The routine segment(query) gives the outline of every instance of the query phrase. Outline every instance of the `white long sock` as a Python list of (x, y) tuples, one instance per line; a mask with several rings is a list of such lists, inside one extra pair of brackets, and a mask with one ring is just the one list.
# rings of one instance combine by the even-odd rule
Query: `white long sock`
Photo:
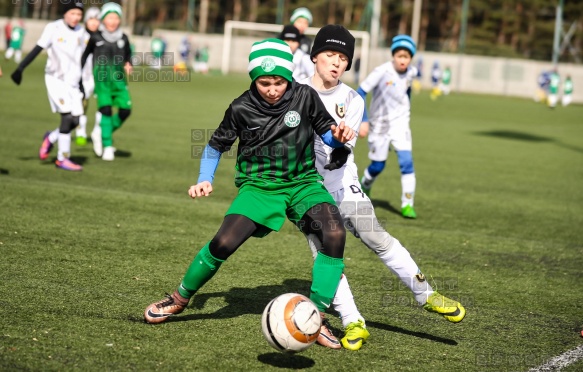
[(370, 173), (369, 174), (368, 168), (365, 168), (364, 175), (363, 186), (366, 187), (370, 188), (375, 180), (376, 178), (376, 176), (373, 177)]
[(413, 206), (414, 202), (414, 197), (416, 186), (416, 177), (414, 172), (410, 174), (406, 174), (401, 176), (402, 190), (402, 207), (409, 205)]
[(59, 133), (58, 142), (58, 160), (62, 162), (65, 158), (69, 158), (70, 154), (71, 137), (70, 133), (68, 134)]
[(380, 254), (379, 257), (383, 262), (411, 291), (414, 295), (417, 302), (421, 305), (425, 304), (428, 296), (434, 292), (433, 289), (419, 269), (417, 265), (408, 252), (397, 239), (393, 239), (392, 247), (387, 251)]
[(344, 327), (351, 323), (359, 320), (360, 319), (365, 320), (359, 312), (354, 301), (353, 295), (347, 280), (344, 274), (343, 274), (340, 281), (334, 298), (332, 302), (333, 308), (339, 313)]
[(48, 137), (49, 141), (53, 144), (57, 142), (60, 133), (58, 128), (50, 132), (50, 133)]
[(20, 63), (22, 59), (22, 52), (21, 50), (17, 50), (15, 53), (15, 61), (16, 63)]
[(76, 129), (76, 136), (79, 137), (87, 137), (86, 127), (87, 123), (87, 116), (85, 115), (81, 115), (79, 118), (79, 125)]

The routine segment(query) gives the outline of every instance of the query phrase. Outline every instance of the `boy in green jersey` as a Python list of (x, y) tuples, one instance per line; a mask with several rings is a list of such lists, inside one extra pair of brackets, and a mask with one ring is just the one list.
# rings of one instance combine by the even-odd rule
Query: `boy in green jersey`
[[(95, 86), (94, 91), (97, 98), (97, 107), (101, 115), (100, 124), (95, 126), (91, 136), (95, 154), (107, 161), (113, 161), (115, 157), (112, 134), (119, 129), (131, 113), (132, 103), (127, 82), (127, 75), (132, 72), (130, 44), (128, 37), (123, 33), (120, 27), (121, 23), (122, 10), (121, 6), (115, 3), (105, 3), (101, 9), (100, 17), (101, 21), (98, 31), (91, 36), (81, 59), (82, 67), (84, 67), (89, 55), (93, 54), (93, 71)], [(113, 114), (113, 106), (118, 108), (117, 113)]]
[[(253, 44), (249, 59), (248, 69), (252, 82), (250, 88), (230, 104), (221, 123), (211, 137), (203, 153), (198, 183), (189, 189), (189, 195), (193, 198), (210, 195), (213, 191), (212, 180), (221, 154), (229, 150), (235, 141), (239, 140), (237, 155), (235, 183), (240, 190), (227, 212), (223, 222), (217, 233), (196, 255), (177, 290), (171, 295), (148, 306), (143, 314), (147, 323), (160, 323), (185, 309), (190, 299), (216, 272), (222, 263), (236, 251), (250, 237), (262, 237), (281, 228), (287, 216), (304, 233), (315, 234), (322, 239), (323, 244), (315, 259), (312, 272), (313, 277), (310, 298), (323, 314), (330, 305), (343, 271), (343, 259), (345, 232), (341, 217), (333, 199), (324, 186), (315, 165), (314, 134), (319, 135), (325, 143), (333, 147), (341, 147), (355, 136), (355, 132), (342, 122), (337, 125), (314, 90), (306, 85), (297, 84), (292, 78), (293, 68), (293, 56), (288, 45), (279, 39), (267, 39)], [(324, 321), (322, 332), (329, 332)]]

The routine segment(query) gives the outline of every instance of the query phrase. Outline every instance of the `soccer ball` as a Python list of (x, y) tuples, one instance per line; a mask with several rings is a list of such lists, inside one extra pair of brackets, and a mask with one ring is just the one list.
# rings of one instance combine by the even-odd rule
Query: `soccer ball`
[(288, 353), (292, 353), (299, 352), (308, 348), (314, 343), (319, 335), (321, 326), (321, 321), (320, 312), (310, 299), (300, 294), (294, 293), (287, 293), (279, 296), (269, 302), (264, 311), (262, 317), (262, 331), (268, 343), (277, 350)]

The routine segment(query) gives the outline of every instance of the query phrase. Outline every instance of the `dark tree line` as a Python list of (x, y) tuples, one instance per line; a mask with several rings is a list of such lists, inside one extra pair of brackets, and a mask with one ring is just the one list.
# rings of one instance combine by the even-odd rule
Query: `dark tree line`
[[(285, 22), (296, 7), (307, 6), (314, 15), (314, 27), (332, 23), (340, 23), (351, 29), (365, 30), (369, 28), (372, 9), (372, 0), (260, 0), (194, 0), (194, 18), (189, 22), (189, 0), (127, 0), (122, 3), (126, 11), (126, 23), (135, 24), (134, 32), (142, 33), (157, 28), (184, 30), (191, 28), (194, 32), (209, 33), (222, 33), (225, 20), (232, 20), (268, 23), (274, 23), (280, 15)], [(469, 0), (469, 8), (464, 53), (471, 54), (525, 58), (543, 60), (551, 60), (555, 19), (555, 10), (559, 0)], [(460, 51), (460, 35), (462, 31), (462, 5), (464, 0), (423, 0), (418, 49), (456, 53)], [(381, 44), (388, 45), (392, 36), (399, 33), (411, 33), (414, 0), (381, 0), (380, 32), (379, 39)], [(581, 63), (583, 44), (583, 0), (564, 0), (563, 27), (565, 33), (572, 26), (575, 30), (570, 43), (560, 57), (560, 61)], [(46, 19), (53, 19), (59, 15), (59, 1), (49, 0), (0, 0), (0, 14), (7, 16)], [(101, 0), (83, 0), (87, 4), (94, 4)], [(278, 8), (279, 3), (283, 3), (283, 9)]]

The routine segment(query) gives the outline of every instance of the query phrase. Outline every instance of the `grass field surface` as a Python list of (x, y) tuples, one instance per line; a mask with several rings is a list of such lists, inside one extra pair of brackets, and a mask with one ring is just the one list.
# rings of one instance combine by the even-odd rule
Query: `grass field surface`
[[(59, 116), (50, 113), (43, 76), (43, 61), (41, 57), (25, 70), (22, 86), (16, 87), (8, 77), (16, 65), (2, 61), (5, 76), (0, 79), (0, 304), (0, 370), (279, 370), (288, 368), (313, 370), (428, 371), (525, 371), (582, 344), (583, 313), (581, 307), (583, 256), (583, 105), (552, 109), (528, 100), (454, 93), (431, 102), (427, 91), (413, 97), (412, 125), (417, 189), (416, 199), (417, 221), (400, 217), (400, 176), (394, 153), (371, 193), (380, 222), (406, 246), (425, 274), (443, 294), (461, 301), (467, 308), (466, 320), (454, 325), (413, 305), (413, 298), (371, 252), (352, 236), (347, 240), (344, 269), (372, 337), (359, 352), (329, 350), (317, 345), (293, 357), (273, 351), (261, 335), (260, 316), (265, 305), (277, 295), (288, 292), (309, 293), (312, 259), (304, 239), (288, 221), (282, 230), (263, 239), (251, 239), (232, 256), (177, 320), (156, 326), (142, 323), (144, 307), (175, 289), (196, 252), (214, 235), (235, 193), (233, 156), (225, 156), (218, 169), (211, 198), (192, 201), (185, 191), (197, 181), (199, 162), (196, 155), (221, 119), (229, 103), (249, 86), (248, 76), (193, 76), (190, 82), (132, 82), (133, 113), (114, 138), (118, 152), (113, 163), (95, 157), (90, 146), (72, 147), (73, 158), (85, 166), (80, 174), (54, 168), (55, 149), (49, 161), (40, 161), (37, 154), (44, 132), (57, 127)], [(366, 140), (360, 138), (355, 152), (360, 172), (368, 165)], [(341, 321), (331, 316), (332, 325), (340, 335)], [(583, 366), (581, 360), (565, 370), (577, 370)], [(91, 131), (94, 100), (89, 112)]]

